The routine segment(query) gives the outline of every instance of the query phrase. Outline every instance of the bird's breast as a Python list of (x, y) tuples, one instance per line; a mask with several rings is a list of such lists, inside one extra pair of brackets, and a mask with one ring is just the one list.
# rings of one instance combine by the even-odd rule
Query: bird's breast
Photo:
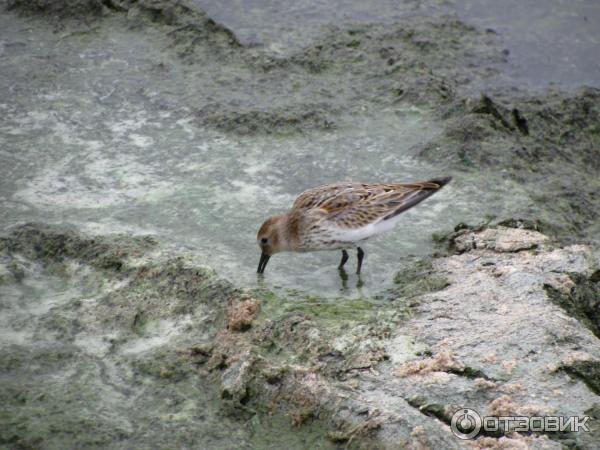
[(331, 229), (323, 227), (318, 227), (307, 231), (301, 235), (298, 251), (304, 252), (307, 251), (334, 250), (353, 248), (362, 239), (353, 239), (341, 234), (334, 229)]

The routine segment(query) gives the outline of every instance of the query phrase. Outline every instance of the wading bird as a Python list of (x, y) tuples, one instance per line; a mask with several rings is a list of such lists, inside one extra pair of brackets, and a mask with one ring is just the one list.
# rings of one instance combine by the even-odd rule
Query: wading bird
[(263, 273), (272, 254), (285, 251), (302, 252), (326, 250), (342, 250), (342, 258), (338, 268), (342, 269), (348, 259), (347, 249), (357, 248), (357, 274), (360, 274), (364, 253), (359, 244), (372, 236), (391, 230), (398, 222), (400, 214), (437, 192), (445, 185), (451, 181), (451, 177), (443, 177), (420, 182), (389, 184), (375, 183), (341, 182), (319, 186), (303, 192), (295, 201), (289, 213), (271, 217), (264, 222), (258, 231), (257, 240), (262, 251), (257, 272)]

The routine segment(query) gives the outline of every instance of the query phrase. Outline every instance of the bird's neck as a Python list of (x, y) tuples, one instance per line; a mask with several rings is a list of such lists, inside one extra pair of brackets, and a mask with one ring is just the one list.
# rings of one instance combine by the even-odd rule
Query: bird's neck
[(281, 248), (285, 251), (302, 251), (302, 246), (301, 225), (302, 215), (300, 211), (293, 211), (283, 216), (280, 223), (280, 230)]

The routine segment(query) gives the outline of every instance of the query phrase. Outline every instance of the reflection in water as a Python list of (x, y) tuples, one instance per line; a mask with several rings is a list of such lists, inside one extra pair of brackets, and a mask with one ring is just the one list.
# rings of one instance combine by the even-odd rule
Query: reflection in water
[[(349, 276), (344, 268), (339, 268), (339, 274), (341, 282), (341, 287), (340, 292), (343, 294), (348, 294), (350, 291), (348, 284)], [(360, 274), (355, 275), (356, 281), (355, 288), (360, 297), (365, 297), (364, 293), (362, 289), (364, 287), (364, 283), (362, 279), (362, 275)]]

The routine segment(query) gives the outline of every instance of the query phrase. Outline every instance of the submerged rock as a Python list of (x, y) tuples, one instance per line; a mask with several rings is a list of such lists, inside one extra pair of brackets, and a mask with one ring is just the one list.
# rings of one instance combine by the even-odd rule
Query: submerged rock
[(459, 99), (446, 111), (444, 137), (420, 150), (420, 156), (435, 162), (443, 161), (460, 170), (482, 170), (498, 176), (497, 183), (509, 177), (531, 192), (532, 199), (540, 209), (525, 219), (542, 220), (546, 231), (568, 242), (573, 242), (582, 237), (594, 238), (597, 234), (597, 219), (600, 203), (596, 193), (600, 187), (598, 175), (600, 156), (597, 140), (600, 133), (600, 90), (593, 88), (582, 88), (572, 93), (552, 92), (536, 96), (517, 95), (500, 91), (496, 96), (482, 95), (478, 102), (470, 98)]
[(108, 238), (90, 238), (82, 236), (74, 228), (52, 226), (31, 223), (23, 225), (15, 228), (9, 237), (0, 237), (0, 251), (22, 254), (32, 259), (51, 262), (60, 262), (66, 258), (74, 258), (90, 264), (100, 269), (111, 269), (118, 271), (125, 268), (125, 264), (128, 258), (140, 257), (148, 250), (155, 246), (157, 242), (152, 236), (136, 237), (121, 235), (115, 235)]
[(326, 105), (291, 105), (287, 107), (281, 107), (274, 110), (261, 111), (257, 110), (241, 111), (237, 108), (232, 110), (219, 105), (208, 105), (201, 110), (197, 111), (196, 116), (200, 123), (215, 127), (220, 130), (241, 135), (274, 134), (284, 135), (317, 130), (324, 131), (331, 131), (334, 127), (334, 122), (330, 120), (331, 108)]

